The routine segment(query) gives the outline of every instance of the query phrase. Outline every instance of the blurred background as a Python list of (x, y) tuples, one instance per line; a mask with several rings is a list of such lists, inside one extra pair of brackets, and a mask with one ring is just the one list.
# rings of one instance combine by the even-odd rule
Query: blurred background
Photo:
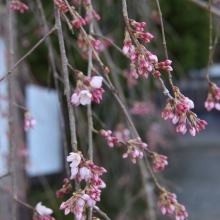
[[(205, 70), (208, 60), (209, 34), (209, 23), (208, 12), (185, 0), (160, 0), (169, 57), (172, 61), (174, 84), (180, 88), (181, 93), (193, 100), (195, 104), (194, 112), (201, 118), (208, 122), (208, 126), (195, 137), (191, 137), (188, 133), (183, 136), (176, 133), (175, 128), (171, 121), (164, 121), (161, 117), (161, 113), (165, 107), (166, 98), (163, 94), (159, 84), (150, 75), (147, 80), (141, 77), (137, 80), (128, 78), (130, 62), (113, 47), (109, 45), (99, 54), (103, 61), (111, 70), (110, 77), (131, 114), (137, 129), (143, 141), (147, 143), (150, 149), (160, 154), (167, 155), (169, 164), (163, 173), (157, 174), (158, 179), (165, 188), (172, 192), (177, 194), (178, 201), (185, 206), (191, 220), (213, 220), (220, 219), (219, 201), (220, 169), (220, 113), (214, 109), (208, 113), (204, 107), (204, 103), (207, 97), (208, 87), (205, 77)], [(57, 199), (54, 193), (63, 186), (63, 179), (67, 177), (64, 164), (63, 141), (61, 133), (59, 104), (58, 96), (60, 96), (65, 122), (65, 135), (67, 136), (69, 153), (71, 152), (70, 139), (70, 133), (68, 125), (68, 114), (63, 89), (62, 79), (58, 82), (61, 90), (56, 92), (46, 45), (43, 43), (23, 62), (16, 68), (17, 82), (15, 86), (17, 103), (26, 107), (37, 122), (36, 127), (25, 133), (23, 131), (24, 110), (18, 108), (18, 117), (20, 121), (16, 130), (19, 135), (19, 141), (17, 147), (19, 185), (17, 197), (33, 206), (40, 202), (54, 210), (53, 216), (59, 220), (73, 219), (73, 215), (64, 216), (63, 211), (59, 211), (60, 204), (68, 199), (70, 195)], [(94, 134), (94, 163), (105, 168), (109, 171), (102, 177), (108, 186), (102, 191), (101, 202), (97, 204), (103, 212), (107, 213), (110, 218), (116, 220), (139, 220), (150, 219), (143, 195), (142, 183), (138, 166), (131, 163), (130, 159), (121, 159), (125, 149), (120, 146), (110, 148), (102, 137)], [(29, 10), (22, 14), (15, 13), (14, 24), (14, 41), (17, 60), (29, 51), (43, 36), (40, 14), (34, 1), (26, 0)], [(93, 2), (94, 8), (102, 18), (95, 27), (96, 33), (106, 37), (122, 48), (123, 47), (125, 23), (122, 14), (121, 0), (99, 0)], [(160, 61), (165, 61), (159, 18), (155, 1), (141, 0), (127, 1), (129, 18), (133, 19), (139, 22), (144, 21), (148, 24), (145, 29), (154, 35), (154, 40), (146, 46), (148, 50), (157, 55)], [(102, 129), (114, 131), (114, 135), (121, 135), (125, 140), (129, 138), (128, 126), (125, 118), (109, 90), (104, 87), (106, 91), (103, 96), (103, 100), (99, 105), (93, 104), (94, 129), (98, 130)], [(8, 164), (9, 140), (7, 120), (8, 115), (7, 80), (3, 80), (0, 85), (0, 176), (8, 172)], [(64, 21), (63, 28), (67, 54), (69, 62), (74, 68), (87, 73), (87, 61), (82, 58), (80, 50), (77, 44), (78, 29), (72, 34)], [(7, 48), (6, 13), (5, 2), (0, 0), (0, 77), (7, 73)], [(86, 108), (80, 106), (74, 109), (77, 121), (77, 133), (79, 148), (86, 157), (88, 148)], [(0, 220), (7, 219), (8, 208), (5, 204), (9, 199), (8, 195), (10, 191), (9, 183), (11, 178), (0, 179)], [(219, 86), (220, 82), (220, 61), (219, 44), (214, 55), (214, 64), (210, 70), (211, 80)], [(48, 24), (52, 28), (54, 24), (53, 1), (42, 1)], [(53, 44), (53, 49), (56, 61), (56, 68), (61, 78), (61, 64), (58, 46), (57, 34), (55, 32), (50, 38)], [(31, 219), (32, 211), (18, 204), (18, 219), (25, 220)], [(152, 198), (155, 203), (155, 211), (158, 219), (170, 219), (162, 214), (157, 206), (158, 198), (158, 192), (152, 188)], [(215, 36), (219, 18), (213, 17), (213, 36)], [(73, 92), (75, 86), (76, 76), (70, 72), (70, 77)], [(168, 79), (166, 72), (162, 72), (162, 77), (169, 88)], [(85, 15), (84, 7), (76, 6), (77, 10), (81, 10), (81, 14)], [(216, 0), (215, 7), (220, 9), (220, 5)]]

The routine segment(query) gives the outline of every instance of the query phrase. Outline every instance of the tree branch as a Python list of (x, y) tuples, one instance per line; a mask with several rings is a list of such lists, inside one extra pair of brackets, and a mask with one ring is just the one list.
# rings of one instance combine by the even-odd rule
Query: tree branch
[(94, 206), (93, 209), (106, 220), (111, 220), (107, 215), (107, 214), (103, 212), (98, 208), (100, 207)]
[(58, 9), (55, 4), (55, 16), (56, 24), (58, 32), (59, 45), (60, 49), (62, 66), (63, 74), (64, 78), (64, 82), (65, 90), (64, 92), (66, 96), (67, 105), (68, 109), (70, 125), (71, 137), (71, 141), (72, 149), (73, 151), (77, 151), (77, 144), (76, 131), (75, 118), (73, 110), (73, 108), (70, 102), (71, 96), (71, 95), (68, 70), (67, 66), (68, 62), (67, 60), (65, 48), (63, 36), (61, 23), (60, 18), (60, 13), (59, 9)]
[(55, 27), (53, 28), (41, 39), (39, 41), (33, 48), (29, 51), (15, 64), (14, 65), (4, 76), (0, 78), (0, 83), (3, 80), (12, 73), (15, 68), (27, 57), (43, 42), (44, 42), (45, 39), (56, 30), (58, 29)]

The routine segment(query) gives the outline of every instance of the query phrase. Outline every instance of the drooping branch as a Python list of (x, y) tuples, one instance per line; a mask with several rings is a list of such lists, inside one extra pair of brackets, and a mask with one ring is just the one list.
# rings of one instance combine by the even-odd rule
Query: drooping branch
[(59, 45), (60, 49), (62, 66), (64, 80), (65, 92), (64, 92), (66, 96), (68, 110), (69, 116), (70, 125), (71, 137), (71, 141), (72, 149), (73, 151), (77, 151), (77, 144), (76, 131), (75, 118), (73, 110), (73, 108), (70, 102), (71, 94), (70, 87), (68, 70), (67, 66), (68, 62), (66, 55), (65, 47), (64, 42), (63, 36), (61, 23), (60, 18), (60, 13), (59, 9), (58, 9), (55, 4), (55, 15), (56, 25), (58, 32)]
[[(156, 0), (157, 7), (159, 15), (161, 28), (163, 43), (165, 54), (166, 60), (170, 59), (168, 57), (168, 53), (166, 44), (166, 40), (165, 35), (163, 21), (162, 14), (160, 6), (159, 0)], [(173, 88), (172, 75), (170, 71), (168, 71), (168, 74), (169, 82), (173, 90)]]

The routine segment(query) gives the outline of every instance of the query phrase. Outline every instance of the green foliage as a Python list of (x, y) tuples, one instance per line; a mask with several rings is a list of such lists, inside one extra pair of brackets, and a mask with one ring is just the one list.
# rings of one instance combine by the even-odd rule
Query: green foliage
[[(199, 68), (204, 67), (207, 63), (208, 55), (209, 33), (209, 27), (208, 14), (205, 10), (201, 9), (185, 0), (171, 0), (167, 1), (163, 0), (160, 2), (164, 20), (170, 24), (173, 28), (176, 33), (180, 38), (180, 40), (176, 41), (173, 39), (175, 36), (171, 34), (166, 34), (167, 44), (169, 53), (173, 55), (181, 64), (184, 70), (187, 71), (191, 68)], [(175, 66), (175, 60), (174, 63)]]

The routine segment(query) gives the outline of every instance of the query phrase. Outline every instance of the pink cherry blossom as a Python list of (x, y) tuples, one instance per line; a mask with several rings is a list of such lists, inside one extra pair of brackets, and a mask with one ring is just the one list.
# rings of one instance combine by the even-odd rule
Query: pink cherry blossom
[(112, 131), (108, 130), (107, 131), (103, 130), (101, 130), (99, 131), (100, 135), (101, 135), (106, 139), (109, 146), (111, 147), (115, 146), (113, 145), (119, 141), (119, 138), (111, 136), (112, 135)]
[(167, 156), (156, 154), (158, 153), (153, 152), (152, 151), (151, 156), (153, 159), (153, 168), (154, 172), (158, 172), (163, 171), (166, 165), (168, 165)]
[(27, 11), (29, 8), (27, 5), (18, 0), (14, 0), (11, 2), (10, 9), (19, 11), (20, 13), (24, 13), (26, 9)]
[(78, 94), (77, 93), (73, 93), (73, 95), (71, 97), (71, 103), (76, 106), (78, 106), (80, 103), (80, 98)]
[(32, 128), (33, 129), (34, 128), (36, 124), (36, 120), (32, 117), (29, 111), (26, 111), (24, 115), (25, 119), (24, 120), (24, 130), (27, 131), (30, 129), (28, 128)]

